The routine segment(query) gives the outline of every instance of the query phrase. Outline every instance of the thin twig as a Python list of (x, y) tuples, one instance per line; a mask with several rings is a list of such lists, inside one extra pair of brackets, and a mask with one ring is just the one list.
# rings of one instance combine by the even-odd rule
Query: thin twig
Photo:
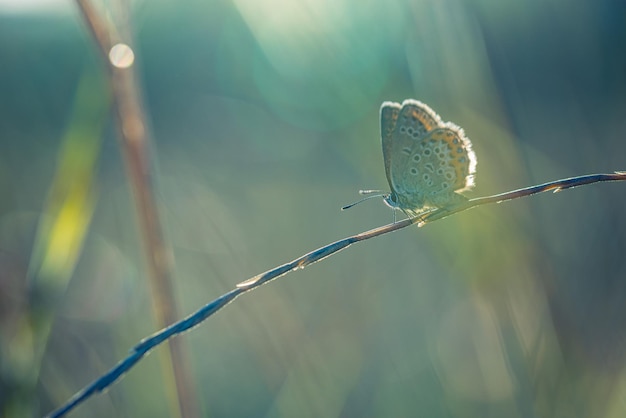
[(371, 230), (334, 242), (302, 256), (294, 260), (238, 284), (236, 288), (221, 296), (185, 318), (140, 341), (132, 350), (130, 355), (105, 374), (73, 396), (67, 403), (49, 415), (49, 417), (60, 417), (98, 392), (105, 390), (132, 368), (144, 355), (163, 342), (196, 326), (241, 295), (288, 273), (305, 267), (332, 255), (355, 243), (359, 242), (401, 229), (416, 223), (421, 226), (463, 211), (482, 205), (501, 202), (532, 195), (551, 190), (555, 192), (592, 183), (612, 181), (626, 181), (626, 172), (617, 172), (613, 174), (596, 174), (565, 179), (491, 196), (473, 199), (451, 208), (433, 210), (420, 217), (411, 218)]
[[(127, 174), (130, 180), (149, 276), (153, 310), (158, 327), (164, 327), (176, 321), (178, 317), (173, 288), (173, 256), (162, 227), (153, 188), (153, 182), (149, 148), (150, 142), (146, 120), (141, 104), (140, 95), (133, 68), (118, 68), (112, 65), (108, 55), (114, 43), (120, 40), (132, 45), (130, 31), (127, 24), (116, 28), (97, 12), (89, 0), (76, 0), (86, 23), (95, 39), (107, 69), (107, 74), (116, 110), (115, 116), (120, 135), (120, 148), (125, 160)], [(174, 340), (169, 345), (169, 349), (163, 358), (163, 372), (168, 376), (165, 380), (167, 384), (175, 383), (175, 392), (169, 389), (167, 393), (178, 399), (170, 399), (171, 413), (187, 418), (199, 416), (192, 376), (189, 372), (188, 358), (180, 340)]]

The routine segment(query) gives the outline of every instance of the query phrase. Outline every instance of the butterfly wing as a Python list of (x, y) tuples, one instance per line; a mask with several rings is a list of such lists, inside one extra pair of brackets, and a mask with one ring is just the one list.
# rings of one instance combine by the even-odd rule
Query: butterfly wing
[(381, 138), (384, 161), (385, 173), (392, 192), (394, 191), (392, 182), (391, 181), (390, 172), (392, 140), (392, 136), (401, 107), (400, 103), (388, 102), (384, 102), (381, 107), (380, 112), (380, 120)]
[(419, 165), (419, 161), (412, 163), (410, 159), (419, 151), (419, 147), (425, 137), (429, 132), (443, 124), (439, 116), (429, 107), (425, 103), (410, 99), (403, 102), (391, 137), (390, 158), (388, 177), (392, 188), (398, 195), (400, 207), (406, 209), (418, 209), (423, 206), (424, 177), (417, 174), (422, 174), (421, 169), (417, 171), (411, 169), (412, 165)]
[(423, 194), (426, 206), (442, 207), (459, 202), (465, 198), (455, 192), (469, 189), (473, 184), (473, 175), (475, 170), (476, 160), (469, 141), (461, 129), (451, 124), (447, 124), (443, 127), (434, 129), (425, 136), (420, 144), (414, 148), (405, 173), (404, 182), (418, 182)]
[(442, 177), (437, 178), (435, 182), (442, 183), (449, 182), (449, 189), (455, 191), (464, 191), (470, 189), (474, 184), (474, 177), (477, 161), (470, 141), (460, 127), (448, 122), (443, 127), (435, 129), (424, 138), (424, 142), (430, 144), (435, 161), (439, 167), (435, 174), (440, 176), (444, 173), (447, 173)]

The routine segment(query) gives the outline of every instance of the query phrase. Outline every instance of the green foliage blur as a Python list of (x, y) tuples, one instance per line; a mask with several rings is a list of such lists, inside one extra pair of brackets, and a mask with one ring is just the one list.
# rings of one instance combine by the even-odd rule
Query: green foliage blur
[[(575, 175), (626, 170), (626, 4), (617, 0), (300, 0), (133, 1), (132, 27), (137, 71), (150, 124), (160, 209), (176, 260), (176, 297), (183, 317), (248, 278), (337, 239), (391, 222), (394, 216), (382, 202), (370, 201), (343, 213), (338, 208), (359, 198), (358, 189), (387, 189), (378, 130), (378, 107), (385, 100), (419, 99), (467, 132), (478, 158), (476, 187), (466, 195), (474, 198)], [(626, 184), (601, 184), (475, 209), (419, 229), (412, 228), (362, 243), (239, 299), (215, 317), (185, 335), (203, 417), (626, 417), (626, 308)], [(0, 1), (0, 416), (42, 416), (121, 360), (137, 341), (156, 331), (134, 210), (98, 50), (72, 1), (23, 10)], [(110, 390), (87, 401), (72, 416), (171, 416), (166, 401), (172, 384), (163, 381), (157, 356), (149, 356)], [(97, 6), (116, 22), (105, 1)]]

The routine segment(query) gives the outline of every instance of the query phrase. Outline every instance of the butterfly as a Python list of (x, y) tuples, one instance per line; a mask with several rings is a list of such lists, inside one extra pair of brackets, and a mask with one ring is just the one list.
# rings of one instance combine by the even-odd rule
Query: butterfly
[[(391, 190), (389, 194), (383, 194), (384, 201), (390, 208), (403, 210), (409, 217), (417, 216), (433, 208), (443, 208), (464, 202), (468, 198), (458, 193), (470, 189), (474, 184), (474, 177), (477, 161), (470, 141), (461, 128), (450, 122), (445, 122), (427, 105), (417, 100), (407, 99), (402, 104), (391, 102), (383, 102), (380, 112), (381, 139), (386, 177)], [(362, 191), (361, 194), (368, 194), (376, 191)]]

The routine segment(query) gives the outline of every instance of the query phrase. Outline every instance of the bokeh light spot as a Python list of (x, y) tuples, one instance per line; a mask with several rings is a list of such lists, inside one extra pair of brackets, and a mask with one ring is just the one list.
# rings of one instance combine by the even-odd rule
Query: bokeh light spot
[(134, 53), (131, 48), (127, 45), (122, 43), (118, 43), (112, 47), (109, 53), (109, 59), (112, 65), (118, 68), (129, 68), (134, 62)]

